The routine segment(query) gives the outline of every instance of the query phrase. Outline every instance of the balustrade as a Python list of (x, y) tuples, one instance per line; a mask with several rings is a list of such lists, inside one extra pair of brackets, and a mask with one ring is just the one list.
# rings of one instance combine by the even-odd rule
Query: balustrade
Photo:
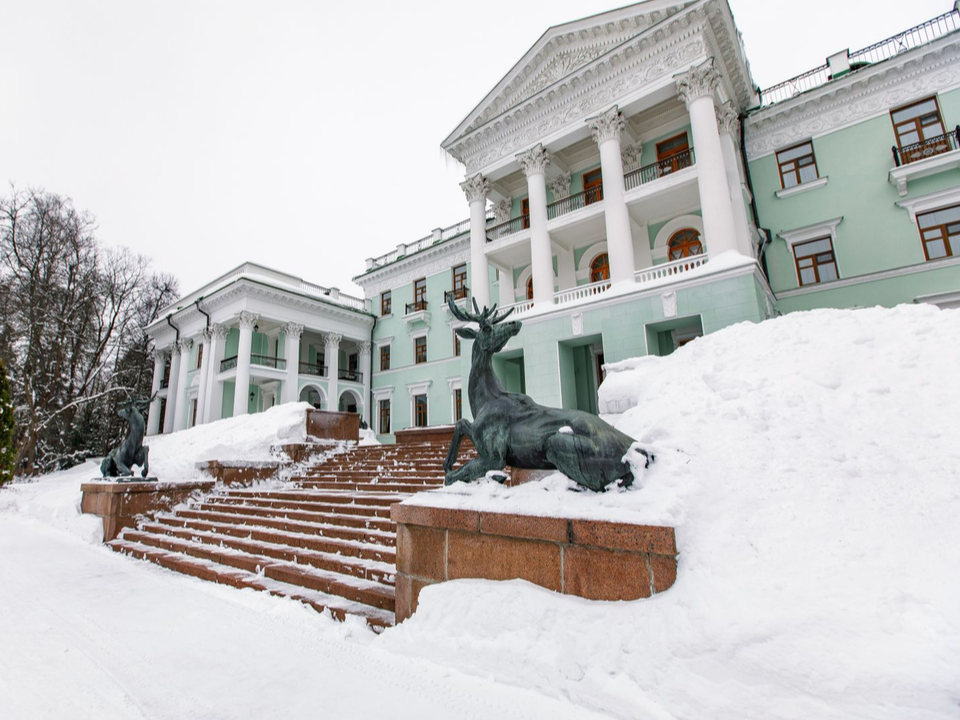
[(625, 174), (624, 178), (626, 191), (628, 191), (642, 185), (696, 164), (693, 149), (689, 148), (670, 157), (637, 169)]
[(488, 228), (486, 234), (488, 243), (519, 232), (530, 227), (530, 218), (529, 213), (527, 213), (502, 223)]
[(305, 362), (299, 362), (299, 373), (321, 377), (327, 377), (327, 367), (318, 364)]
[(960, 124), (951, 132), (898, 148), (896, 146), (892, 147), (895, 165), (899, 167), (960, 148)]
[(338, 370), (338, 379), (356, 382), (362, 382), (363, 375), (361, 371), (342, 368)]
[(603, 201), (603, 188), (601, 183), (580, 193), (568, 196), (549, 204), (547, 208), (549, 220), (598, 202)]

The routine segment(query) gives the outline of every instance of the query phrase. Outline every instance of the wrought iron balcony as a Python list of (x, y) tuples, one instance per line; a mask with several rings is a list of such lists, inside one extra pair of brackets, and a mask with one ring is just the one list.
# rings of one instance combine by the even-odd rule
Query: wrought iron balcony
[(899, 148), (891, 147), (896, 167), (899, 167), (931, 157), (956, 150), (960, 147), (960, 124), (951, 132)]
[(421, 299), (405, 305), (405, 314), (409, 315), (413, 313), (425, 311), (427, 310), (427, 301), (422, 299)]
[(338, 372), (338, 377), (340, 380), (344, 380), (356, 382), (362, 382), (363, 373), (359, 371), (341, 368)]
[(491, 242), (519, 232), (530, 227), (530, 217), (528, 212), (518, 217), (488, 228), (486, 234), (487, 242)]
[(285, 359), (262, 355), (256, 354), (251, 354), (251, 364), (280, 370), (284, 370), (286, 366), (286, 363)]
[(444, 294), (444, 303), (447, 303), (451, 298), (455, 300), (465, 299), (469, 297), (469, 288), (465, 286), (459, 288), (447, 291)]
[(657, 162), (626, 173), (624, 177), (625, 187), (627, 191), (691, 166), (695, 164), (694, 149), (690, 148), (675, 155)]
[(221, 362), (220, 367), (221, 372), (229, 370), (237, 367), (237, 356), (233, 356), (228, 358), (224, 358)]
[(320, 377), (326, 377), (328, 371), (327, 367), (319, 364), (312, 363), (300, 362), (299, 365), (299, 373), (302, 374), (312, 375)]
[(603, 200), (603, 192), (602, 183), (575, 195), (571, 195), (551, 203), (547, 206), (548, 220), (582, 208), (588, 205), (599, 202)]

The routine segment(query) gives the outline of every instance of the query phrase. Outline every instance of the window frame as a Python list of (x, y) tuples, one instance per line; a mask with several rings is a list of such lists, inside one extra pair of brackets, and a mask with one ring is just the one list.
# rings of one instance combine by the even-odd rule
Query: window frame
[(391, 426), (391, 398), (384, 398), (379, 400), (378, 401), (378, 428), (379, 434), (389, 434)]
[[(775, 156), (777, 163), (781, 186), (783, 190), (801, 186), (807, 183), (812, 182), (820, 178), (818, 165), (816, 159), (815, 151), (813, 147), (812, 138), (781, 149), (775, 152)], [(816, 176), (808, 181), (803, 181), (800, 174), (801, 166), (799, 162), (809, 157)], [(799, 148), (809, 146), (810, 150), (809, 154), (800, 156), (781, 161), (780, 155)], [(791, 163), (794, 165), (793, 169), (786, 172), (793, 175), (796, 181), (794, 184), (787, 186), (785, 180), (785, 176), (784, 165)]]
[[(833, 239), (829, 234), (793, 244), (791, 248), (795, 262), (795, 267), (799, 288), (827, 284), (841, 279)], [(797, 250), (803, 246), (822, 241), (827, 241), (830, 246), (830, 253), (836, 277), (830, 280), (820, 280), (820, 267), (831, 264), (827, 262), (821, 263), (817, 262), (817, 257), (826, 253), (821, 252), (810, 255), (799, 256)], [(814, 282), (804, 283), (801, 270), (810, 268), (814, 270), (816, 278)], [(812, 266), (800, 268), (800, 260), (814, 259)]]
[[(676, 172), (691, 165), (689, 152), (690, 148), (689, 134), (684, 131), (656, 143), (657, 167), (657, 174), (660, 176)], [(685, 146), (665, 151), (661, 148), (682, 138)]]
[[(414, 419), (414, 427), (419, 428), (423, 428), (428, 427), (429, 418), (428, 405), (428, 397), (426, 393), (422, 393), (413, 396)], [(422, 425), (421, 422), (421, 406), (423, 410), (422, 415)], [(422, 403), (418, 400), (422, 398)]]
[(427, 355), (427, 339), (426, 335), (422, 335), (414, 339), (414, 364), (423, 364), (428, 362)]
[(198, 349), (197, 356), (196, 365), (195, 369), (202, 369), (203, 349), (203, 342), (197, 344)]
[(414, 291), (414, 303), (415, 311), (426, 310), (427, 281), (425, 276), (414, 281), (413, 287)]
[(584, 197), (584, 205), (592, 204), (603, 200), (603, 185), (602, 168), (598, 167), (597, 168), (584, 172), (582, 176), (582, 180)]
[[(938, 97), (936, 94), (890, 109), (889, 113), (898, 149), (902, 151), (905, 146), (907, 147), (925, 142), (929, 139), (947, 134)], [(908, 121), (902, 121), (898, 124), (894, 118), (894, 114), (922, 104), (931, 100), (934, 102), (935, 110), (941, 132), (928, 138), (924, 137), (922, 130), (924, 126), (919, 122), (923, 116), (918, 116)], [(912, 121), (914, 123), (913, 127), (918, 136), (919, 140), (909, 143), (904, 144), (901, 140), (901, 133), (898, 126)], [(910, 162), (910, 160), (905, 160), (904, 163)]]
[(462, 388), (454, 388), (454, 422), (457, 422), (462, 419)]
[[(589, 267), (590, 271), (590, 283), (606, 281), (610, 279), (610, 272), (609, 255), (607, 251), (603, 251), (595, 256), (591, 262)], [(595, 277), (598, 271), (605, 269), (605, 273), (603, 277)], [(601, 258), (606, 258), (605, 262), (598, 268), (596, 265)]]
[(453, 330), (453, 357), (461, 357), (461, 351), (460, 338), (456, 331), (456, 327)]
[(392, 290), (386, 290), (381, 293), (381, 316), (386, 316), (392, 314)]
[(390, 370), (391, 360), (391, 344), (384, 344), (380, 346), (379, 353), (379, 370), (382, 372)]
[[(704, 254), (704, 249), (702, 235), (699, 229), (691, 227), (685, 227), (677, 230), (667, 239), (667, 258), (668, 262), (672, 262), (685, 259), (686, 258), (700, 256)], [(687, 246), (692, 244), (689, 240), (685, 238), (684, 245), (684, 254), (677, 258), (673, 258), (673, 243), (675, 238), (684, 233), (694, 232), (696, 241), (700, 249), (698, 253), (686, 253)]]
[[(953, 246), (950, 241), (950, 235), (948, 229), (949, 224), (960, 224), (960, 219), (954, 223), (946, 223), (925, 228), (921, 226), (921, 219), (925, 216), (956, 208), (960, 210), (960, 204), (956, 204), (930, 210), (916, 214), (916, 223), (925, 259), (928, 262), (934, 261), (956, 256)], [(942, 232), (939, 238), (943, 243), (946, 251), (946, 255), (935, 258), (930, 257), (927, 245), (928, 241), (924, 236), (925, 231), (940, 229)]]
[(452, 268), (452, 289), (455, 299), (459, 299), (461, 297), (457, 295), (458, 291), (465, 291), (467, 288), (467, 264), (464, 262)]

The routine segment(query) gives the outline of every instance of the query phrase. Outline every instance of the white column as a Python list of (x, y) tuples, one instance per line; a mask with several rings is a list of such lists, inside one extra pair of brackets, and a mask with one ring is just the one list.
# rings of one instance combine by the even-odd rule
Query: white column
[(217, 379), (225, 352), (225, 340), (229, 332), (229, 327), (217, 324), (211, 325), (212, 335), (210, 362), (208, 367), (207, 393), (204, 399), (205, 410), (204, 415), (204, 422), (213, 422), (222, 418), (222, 407), (223, 383)]
[(599, 145), (603, 186), (604, 214), (611, 280), (613, 282), (634, 282), (635, 262), (629, 215), (625, 201), (625, 188), (620, 136), (626, 123), (616, 106), (589, 122), (595, 142)]
[(506, 266), (499, 269), (498, 294), (498, 301), (500, 306), (504, 306), (512, 304), (516, 301), (513, 279), (513, 267)]
[(177, 343), (177, 353), (179, 357), (179, 367), (176, 394), (176, 403), (174, 425), (174, 430), (181, 430), (187, 427), (188, 404), (187, 397), (187, 375), (189, 371), (189, 364), (190, 352), (194, 344), (191, 338), (181, 338)]
[(283, 383), (281, 393), (281, 403), (295, 402), (298, 398), (300, 341), (304, 326), (293, 322), (288, 322), (282, 328), (285, 336), (284, 357), (286, 364), (286, 377)]
[(207, 388), (209, 380), (209, 370), (211, 363), (211, 344), (213, 333), (211, 328), (207, 327), (201, 331), (200, 340), (202, 350), (199, 369), (200, 375), (197, 400), (197, 405), (196, 424), (199, 425), (206, 422), (206, 406)]
[(163, 433), (167, 434), (173, 432), (175, 428), (175, 415), (177, 403), (177, 392), (179, 376), (180, 354), (177, 347), (177, 342), (171, 348), (171, 361), (168, 379), (168, 383), (165, 414), (164, 418)]
[(328, 410), (337, 411), (339, 408), (339, 390), (338, 386), (339, 376), (339, 346), (343, 335), (329, 332), (324, 334), (325, 349), (324, 358), (328, 374)]
[(154, 435), (158, 433), (160, 429), (160, 409), (162, 400), (158, 396), (161, 387), (166, 360), (169, 356), (169, 351), (165, 349), (154, 349), (154, 370), (152, 382), (151, 397), (153, 398), (150, 403), (147, 425), (147, 435)]
[(531, 237), (531, 260), (533, 280), (534, 304), (538, 306), (552, 306), (554, 295), (554, 279), (551, 242), (546, 228), (547, 218), (547, 202), (545, 172), (549, 159), (547, 152), (540, 144), (517, 156), (522, 170), (527, 179)]
[(369, 427), (371, 426), (370, 398), (371, 370), (370, 355), (371, 357), (371, 343), (368, 341), (358, 341), (359, 356), (358, 360), (359, 370), (362, 374), (363, 390), (362, 413), (362, 417)]
[(254, 314), (247, 311), (241, 311), (239, 318), (239, 338), (233, 416), (237, 417), (248, 413), (248, 398), (250, 382), (250, 368), (253, 326), (259, 320), (259, 315)]
[(471, 294), (481, 308), (490, 306), (489, 274), (488, 264), (484, 249), (486, 242), (486, 204), (488, 189), (488, 180), (479, 174), (467, 179), (461, 184), (468, 201), (470, 209), (470, 228)]
[(716, 108), (717, 122), (727, 179), (736, 234), (737, 246), (741, 253), (748, 257), (755, 257), (745, 202), (742, 189), (744, 181), (741, 176), (740, 163), (738, 159), (738, 150), (740, 138), (740, 128), (739, 111), (731, 100)]
[(736, 234), (724, 161), (716, 120), (714, 94), (720, 83), (720, 75), (715, 69), (711, 58), (676, 79), (678, 94), (686, 104), (689, 112), (698, 172), (698, 185), (707, 251), (713, 257), (728, 251), (737, 252)]

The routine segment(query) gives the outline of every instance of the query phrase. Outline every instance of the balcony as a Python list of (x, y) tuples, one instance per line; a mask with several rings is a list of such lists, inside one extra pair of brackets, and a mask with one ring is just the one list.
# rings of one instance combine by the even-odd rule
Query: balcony
[(420, 322), (425, 323), (429, 328), (431, 316), (428, 310), (428, 302), (423, 299), (419, 299), (405, 305), (405, 313), (403, 318), (408, 327), (411, 332), (415, 323)]
[(407, 303), (405, 307), (405, 315), (410, 315), (414, 313), (422, 312), (426, 311), (428, 305), (427, 300), (417, 300), (411, 303)]
[(584, 191), (561, 199), (547, 205), (548, 220), (551, 220), (562, 215), (581, 209), (589, 205), (603, 201), (603, 192), (602, 183)]
[(233, 369), (237, 367), (237, 356), (231, 356), (233, 357), (225, 358), (221, 361), (220, 370), (222, 372)]
[(338, 379), (353, 382), (362, 382), (363, 378), (362, 371), (340, 368), (338, 371)]
[(320, 377), (326, 377), (328, 372), (327, 367), (319, 364), (303, 362), (299, 362), (299, 374), (310, 375)]
[(492, 242), (519, 232), (530, 227), (530, 219), (529, 212), (489, 228), (486, 230), (486, 242)]
[(690, 148), (675, 155), (657, 162), (626, 173), (624, 177), (626, 191), (628, 191), (694, 165), (695, 161), (693, 148)]
[[(286, 361), (281, 358), (277, 358), (263, 355), (251, 354), (250, 359), (250, 364), (255, 366), (266, 367), (279, 370), (284, 370), (286, 366)], [(238, 364), (238, 356), (232, 356), (221, 361), (220, 368), (220, 372), (222, 372), (236, 368)]]
[(463, 285), (462, 287), (447, 291), (444, 294), (444, 304), (448, 303), (451, 298), (455, 301), (468, 299), (469, 295), (469, 288)]
[(896, 187), (899, 195), (904, 198), (908, 193), (908, 181), (960, 168), (960, 125), (951, 132), (900, 148), (895, 147), (891, 148), (895, 165), (889, 172), (888, 177), (889, 182)]

